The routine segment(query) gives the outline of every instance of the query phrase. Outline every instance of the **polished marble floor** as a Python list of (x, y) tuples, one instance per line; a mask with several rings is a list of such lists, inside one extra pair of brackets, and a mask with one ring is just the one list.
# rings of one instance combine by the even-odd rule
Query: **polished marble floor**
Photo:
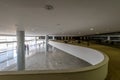
[[(92, 65), (87, 62), (76, 57), (69, 54), (65, 52), (55, 48), (49, 45), (49, 49), (47, 53), (45, 50), (47, 50), (44, 48), (46, 48), (44, 44), (39, 44), (41, 45), (35, 45), (31, 47), (30, 46), (30, 51), (26, 51), (25, 67), (25, 70), (49, 70), (64, 69), (79, 68), (90, 66), (90, 65)], [(11, 59), (7, 59), (9, 60), (0, 63), (0, 68), (1, 68), (0, 70), (3, 71), (8, 71), (17, 70), (16, 63), (17, 61), (16, 56)]]

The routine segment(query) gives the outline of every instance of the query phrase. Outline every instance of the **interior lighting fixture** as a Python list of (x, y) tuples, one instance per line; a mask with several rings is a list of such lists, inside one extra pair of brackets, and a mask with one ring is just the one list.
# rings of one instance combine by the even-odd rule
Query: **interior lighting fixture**
[(45, 9), (49, 10), (53, 10), (55, 8), (53, 6), (48, 4), (49, 5), (45, 5)]

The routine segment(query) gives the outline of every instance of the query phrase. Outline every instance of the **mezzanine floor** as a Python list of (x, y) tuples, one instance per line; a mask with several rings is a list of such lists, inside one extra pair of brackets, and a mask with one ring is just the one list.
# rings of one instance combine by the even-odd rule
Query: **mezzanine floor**
[[(55, 48), (51, 46), (49, 46), (49, 50), (46, 54), (45, 49), (45, 45), (43, 44), (39, 44), (41, 45), (36, 45), (32, 47), (31, 51), (26, 51), (26, 56), (25, 63), (26, 61), (25, 68), (26, 66), (25, 70), (48, 70), (63, 69), (79, 68), (90, 66), (90, 65), (92, 65), (87, 62), (83, 60), (69, 54), (65, 52)], [(17, 63), (16, 59), (17, 60), (15, 56), (14, 58), (6, 60), (3, 65), (3, 63), (0, 63), (0, 67), (2, 66), (1, 72), (2, 71), (8, 71), (17, 70), (17, 69), (16, 65), (17, 67), (16, 61)], [(9, 65), (6, 64), (10, 63), (9, 64)]]

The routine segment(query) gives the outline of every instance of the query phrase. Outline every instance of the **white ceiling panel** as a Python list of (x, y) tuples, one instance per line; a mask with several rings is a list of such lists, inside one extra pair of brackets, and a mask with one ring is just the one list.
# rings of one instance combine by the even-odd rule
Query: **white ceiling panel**
[[(27, 35), (31, 35), (36, 36), (49, 34), (50, 35), (69, 35), (67, 34), (76, 35), (86, 35), (100, 33), (113, 32), (120, 31), (120, 4), (120, 0), (0, 0), (0, 34), (14, 34), (15, 36), (17, 28), (18, 29), (23, 30), (25, 30), (26, 34)], [(44, 7), (47, 5), (52, 5), (53, 7), (53, 9), (52, 10), (48, 10)], [(94, 28), (94, 30), (90, 30), (90, 28)]]

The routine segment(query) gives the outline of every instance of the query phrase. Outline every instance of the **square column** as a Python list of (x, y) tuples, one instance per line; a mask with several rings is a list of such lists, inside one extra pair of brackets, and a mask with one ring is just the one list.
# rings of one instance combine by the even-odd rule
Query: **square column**
[(61, 40), (63, 40), (63, 36), (61, 36)]
[(48, 52), (48, 35), (46, 35), (45, 38), (45, 40), (46, 52)]
[(25, 68), (25, 48), (26, 48), (24, 43), (25, 41), (25, 35), (24, 31), (17, 31), (17, 69), (20, 70), (24, 70)]
[(35, 37), (35, 44), (37, 47), (37, 37)]
[(107, 36), (107, 40), (110, 41), (110, 36)]
[(55, 36), (52, 36), (52, 39), (55, 40)]

